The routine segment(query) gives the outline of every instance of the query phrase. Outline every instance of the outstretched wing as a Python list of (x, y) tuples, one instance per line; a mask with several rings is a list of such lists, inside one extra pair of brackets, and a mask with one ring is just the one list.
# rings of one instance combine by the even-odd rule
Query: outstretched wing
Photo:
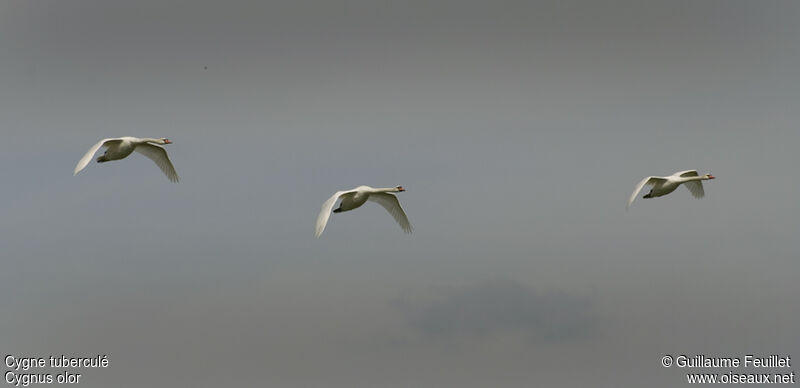
[(107, 138), (101, 140), (90, 148), (87, 152), (79, 161), (74, 170), (74, 175), (75, 175), (85, 168), (91, 160), (95, 153), (103, 146), (107, 147), (111, 144), (115, 142), (120, 142), (123, 140), (119, 138)]
[(666, 181), (666, 179), (661, 177), (652, 176), (644, 178), (636, 187), (634, 191), (630, 197), (626, 206), (626, 210), (629, 208), (645, 185), (654, 185), (660, 182), (662, 183)]
[(384, 207), (393, 217), (406, 233), (411, 233), (413, 229), (409, 221), (396, 196), (388, 193), (373, 193), (367, 199), (377, 203)]
[(695, 198), (702, 198), (704, 195), (704, 189), (701, 181), (691, 181), (689, 182), (685, 182), (684, 184), (691, 193)]
[[(691, 181), (683, 183), (695, 198), (702, 198), (704, 195), (704, 190), (701, 181)], [(685, 170), (687, 171), (678, 172), (673, 174), (682, 177), (689, 177), (700, 176), (696, 170)]]
[(179, 177), (174, 168), (164, 148), (158, 145), (150, 143), (143, 143), (136, 146), (135, 151), (139, 152), (155, 162), (158, 167), (163, 171), (170, 181), (175, 182), (179, 182)]
[(315, 230), (315, 237), (319, 238), (324, 230), (334, 206), (337, 200), (343, 195), (349, 193), (356, 191), (354, 190), (347, 191), (337, 191), (336, 193), (323, 203), (319, 214), (317, 218)]
[(685, 171), (678, 172), (672, 175), (675, 175), (673, 176), (688, 177), (693, 176), (697, 176), (699, 175), (697, 171), (695, 170), (687, 170)]

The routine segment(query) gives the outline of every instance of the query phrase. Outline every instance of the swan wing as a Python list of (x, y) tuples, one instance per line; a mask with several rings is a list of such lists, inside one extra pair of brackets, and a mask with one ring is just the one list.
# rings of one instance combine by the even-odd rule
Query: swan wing
[(158, 167), (163, 171), (170, 181), (175, 182), (179, 182), (179, 177), (174, 168), (164, 148), (158, 145), (150, 143), (143, 143), (136, 146), (135, 151), (139, 152), (155, 162)]
[(338, 191), (323, 203), (319, 214), (317, 218), (315, 229), (315, 237), (319, 238), (324, 230), (329, 219), (330, 215), (337, 200), (343, 195), (357, 191), (355, 190), (349, 190), (347, 191)]
[(704, 197), (704, 189), (701, 181), (691, 181), (683, 183), (695, 198), (700, 198)]
[[(704, 195), (704, 190), (701, 181), (691, 181), (683, 183), (695, 198), (702, 198)], [(683, 177), (693, 177), (700, 176), (696, 170), (685, 170), (687, 171), (678, 172), (673, 175)]]
[(634, 201), (644, 186), (649, 185), (654, 185), (660, 182), (666, 182), (665, 178), (653, 176), (649, 176), (640, 181), (635, 188), (635, 189), (630, 197), (626, 206), (626, 209), (628, 209)]
[(87, 152), (79, 161), (74, 170), (74, 176), (85, 168), (91, 160), (95, 153), (103, 146), (107, 147), (111, 144), (115, 142), (119, 143), (123, 140), (120, 138), (107, 138), (101, 140), (90, 148)]
[(388, 193), (373, 193), (367, 199), (379, 204), (389, 212), (406, 233), (411, 233), (413, 229), (409, 221), (396, 196)]

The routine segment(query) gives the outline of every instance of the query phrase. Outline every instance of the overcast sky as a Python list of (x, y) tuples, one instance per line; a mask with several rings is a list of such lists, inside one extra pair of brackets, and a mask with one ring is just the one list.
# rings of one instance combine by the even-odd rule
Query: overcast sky
[[(800, 142), (800, 4), (789, 1), (549, 1), (209, 1), (3, 0), (0, 4), (0, 201), (0, 349), (3, 355), (109, 355), (108, 369), (82, 371), (81, 387), (208, 387), (231, 386), (308, 387), (674, 387), (685, 383), (685, 370), (660, 366), (663, 354), (743, 357), (750, 353), (791, 355), (800, 363), (800, 245), (798, 146)], [(321, 239), (312, 236), (320, 204), (336, 191), (363, 185), (379, 187), (402, 185), (408, 190), (397, 195), (416, 231), (407, 236), (383, 209), (371, 203), (353, 212), (333, 215)], [(98, 139), (117, 136), (166, 137), (175, 142), (166, 147), (182, 181), (174, 185), (142, 154), (71, 173), (77, 161)], [(696, 201), (684, 187), (661, 199), (637, 200), (626, 213), (625, 202), (639, 179), (689, 169), (719, 177), (704, 183), (706, 198)]]

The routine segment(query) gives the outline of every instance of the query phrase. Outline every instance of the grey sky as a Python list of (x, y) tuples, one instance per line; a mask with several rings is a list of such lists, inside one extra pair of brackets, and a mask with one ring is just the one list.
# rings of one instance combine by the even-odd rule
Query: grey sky
[[(800, 121), (800, 5), (793, 2), (686, 1), (420, 2), (98, 1), (0, 1), (0, 162), (0, 193), (0, 349), (5, 354), (109, 354), (109, 369), (84, 371), (83, 387), (196, 386), (366, 387), (681, 386), (686, 371), (659, 366), (663, 354), (740, 355), (758, 353), (800, 356), (798, 213)], [(407, 236), (378, 205), (332, 216), (322, 239), (313, 239), (313, 224), (322, 202), (336, 191), (361, 185), (406, 187), (399, 197), (416, 231)], [(80, 156), (101, 137), (121, 136), (170, 137), (168, 150), (182, 181), (172, 185), (152, 162), (137, 154), (120, 163), (91, 164), (75, 178), (71, 173)], [(627, 213), (624, 204), (640, 178), (694, 168), (719, 178), (706, 184), (706, 198), (697, 201), (683, 188), (661, 199), (636, 201)]]

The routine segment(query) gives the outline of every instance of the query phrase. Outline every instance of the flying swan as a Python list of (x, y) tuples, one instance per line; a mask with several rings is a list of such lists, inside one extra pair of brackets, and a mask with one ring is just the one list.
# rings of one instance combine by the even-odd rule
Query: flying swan
[(107, 149), (104, 154), (97, 158), (97, 163), (123, 159), (130, 155), (133, 151), (137, 151), (155, 162), (168, 178), (171, 182), (178, 182), (179, 178), (169, 158), (165, 149), (160, 145), (173, 143), (166, 138), (150, 138), (120, 137), (118, 138), (107, 138), (100, 141), (90, 148), (86, 154), (82, 157), (76, 166), (73, 174), (76, 175), (87, 166), (95, 153), (102, 147), (106, 147)]
[[(387, 210), (407, 234), (412, 232), (412, 227), (396, 196), (389, 193), (394, 192), (402, 192), (406, 190), (401, 186), (389, 188), (374, 188), (367, 186), (360, 186), (351, 190), (337, 192), (327, 200), (323, 204), (317, 219), (315, 236), (319, 238), (323, 232), (330, 216), (331, 212), (338, 213), (355, 209), (361, 206), (368, 200), (376, 202)], [(333, 209), (334, 204), (341, 198), (341, 203), (337, 209)]]
[(643, 196), (643, 198), (650, 198), (661, 197), (674, 191), (679, 185), (684, 184), (695, 198), (701, 198), (705, 195), (701, 180), (705, 180), (716, 179), (710, 174), (699, 176), (697, 170), (687, 170), (685, 171), (677, 172), (670, 176), (666, 177), (650, 176), (643, 179), (636, 187), (627, 204), (626, 209), (630, 207), (644, 186), (651, 184), (652, 188), (649, 193)]

